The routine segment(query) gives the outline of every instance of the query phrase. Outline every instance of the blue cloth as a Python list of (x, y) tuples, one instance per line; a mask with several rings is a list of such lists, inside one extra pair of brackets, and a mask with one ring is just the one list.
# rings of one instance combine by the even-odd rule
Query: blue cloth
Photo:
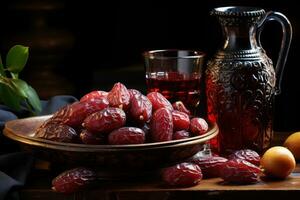
[[(28, 117), (29, 113), (24, 107), (20, 112), (14, 112), (10, 109), (4, 105), (0, 105), (0, 200), (19, 200), (17, 190), (25, 184), (27, 176), (29, 173), (33, 163), (33, 157), (30, 153), (18, 152), (18, 146), (7, 138), (3, 136), (2, 131), (5, 123), (8, 121), (20, 118)], [(59, 109), (65, 105), (70, 104), (78, 100), (75, 97), (63, 95), (59, 96), (56, 96), (47, 101), (42, 101), (42, 110), (40, 115), (44, 115), (51, 114)]]

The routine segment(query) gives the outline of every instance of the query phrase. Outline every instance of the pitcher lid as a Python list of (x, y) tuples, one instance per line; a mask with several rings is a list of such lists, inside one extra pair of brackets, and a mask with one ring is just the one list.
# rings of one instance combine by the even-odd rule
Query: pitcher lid
[(244, 17), (252, 17), (261, 16), (265, 14), (265, 10), (261, 8), (254, 7), (236, 6), (228, 6), (226, 7), (219, 7), (215, 8), (211, 11), (211, 15), (223, 16), (227, 16)]

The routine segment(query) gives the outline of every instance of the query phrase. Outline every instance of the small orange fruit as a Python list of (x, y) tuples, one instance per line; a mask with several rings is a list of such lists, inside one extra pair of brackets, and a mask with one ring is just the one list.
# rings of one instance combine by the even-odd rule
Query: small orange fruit
[(294, 169), (296, 165), (295, 159), (293, 155), (287, 148), (280, 146), (276, 146), (267, 150), (262, 157), (260, 163), (262, 169), (265, 174), (270, 177), (283, 179), (287, 177)]
[(285, 140), (283, 147), (284, 146), (290, 150), (293, 154), (296, 160), (300, 160), (300, 132), (296, 132), (292, 134)]

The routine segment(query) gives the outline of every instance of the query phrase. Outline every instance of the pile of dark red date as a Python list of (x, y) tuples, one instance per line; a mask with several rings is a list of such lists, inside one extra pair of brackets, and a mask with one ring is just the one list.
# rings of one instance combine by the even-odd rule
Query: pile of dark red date
[(94, 145), (99, 144), (120, 145), (131, 144), (140, 144), (148, 142), (160, 142), (187, 138), (204, 134), (208, 129), (208, 124), (204, 119), (197, 117), (191, 117), (190, 112), (183, 103), (179, 101), (172, 104), (161, 94), (157, 92), (148, 93), (147, 97), (137, 90), (133, 89), (127, 89), (122, 83), (115, 83), (110, 92), (100, 91), (94, 91), (83, 96), (80, 101), (64, 107), (58, 111), (48, 120), (39, 127), (36, 133), (36, 137), (61, 142), (92, 144)]
[[(179, 101), (172, 104), (161, 94), (157, 92), (148, 93), (147, 96), (134, 89), (127, 89), (122, 83), (116, 83), (109, 92), (101, 91), (94, 91), (83, 96), (80, 101), (64, 107), (58, 111), (48, 120), (43, 123), (38, 129), (36, 133), (36, 137), (61, 142), (91, 144), (123, 145), (140, 144), (150, 142), (160, 142), (187, 138), (204, 134), (208, 131), (208, 124), (204, 119), (197, 117), (193, 117), (183, 103)], [(227, 182), (242, 184), (256, 183), (262, 170), (258, 167), (260, 159), (259, 155), (255, 152), (251, 150), (241, 150), (235, 152), (227, 158), (221, 157), (215, 155), (209, 156), (200, 156), (196, 155), (182, 163), (161, 170), (161, 175), (162, 179), (167, 185), (174, 186), (187, 187), (197, 185), (204, 178), (220, 177)], [(81, 167), (66, 171), (54, 178), (52, 182), (54, 191), (65, 193), (72, 193), (85, 188), (97, 180), (96, 172), (88, 168)]]

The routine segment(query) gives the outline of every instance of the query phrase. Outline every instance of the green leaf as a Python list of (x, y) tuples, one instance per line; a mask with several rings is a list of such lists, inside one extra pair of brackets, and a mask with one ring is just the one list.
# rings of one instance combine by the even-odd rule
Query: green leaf
[(41, 103), (39, 98), (35, 90), (30, 86), (28, 86), (27, 95), (28, 95), (27, 99), (30, 105), (31, 106), (32, 106), (34, 111), (36, 112), (34, 113), (38, 113), (41, 112)]
[(11, 89), (11, 91), (15, 91), (15, 87), (11, 80), (13, 79), (5, 77), (4, 76), (0, 76), (0, 83), (1, 83), (5, 85)]
[(12, 78), (14, 79), (18, 79), (19, 75), (15, 73), (10, 73)]
[[(2, 76), (0, 76), (0, 83), (8, 85), (7, 84), (7, 78)], [(1, 93), (0, 92), (0, 94), (1, 94)]]
[(13, 88), (18, 95), (19, 96), (25, 98), (29, 97), (27, 96), (28, 84), (24, 81), (20, 79), (10, 79), (9, 81), (13, 87)]
[(2, 84), (0, 84), (0, 101), (6, 105), (14, 110), (19, 111), (20, 111), (21, 107), (20, 104), (22, 100), (22, 98), (21, 98), (14, 93), (11, 89), (11, 88), (6, 85)]
[(29, 54), (29, 48), (21, 45), (14, 45), (9, 51), (6, 58), (6, 65), (8, 70), (13, 73), (17, 73), (21, 72), (25, 65), (27, 61)]
[(26, 99), (29, 104), (30, 107), (27, 108), (32, 111), (33, 108), (33, 112), (37, 113), (41, 111), (41, 105), (40, 100), (35, 90), (24, 81), (20, 79), (10, 79), (11, 82), (14, 87), (15, 92), (21, 97)]
[(0, 75), (5, 76), (4, 66), (3, 65), (1, 55), (0, 53)]

